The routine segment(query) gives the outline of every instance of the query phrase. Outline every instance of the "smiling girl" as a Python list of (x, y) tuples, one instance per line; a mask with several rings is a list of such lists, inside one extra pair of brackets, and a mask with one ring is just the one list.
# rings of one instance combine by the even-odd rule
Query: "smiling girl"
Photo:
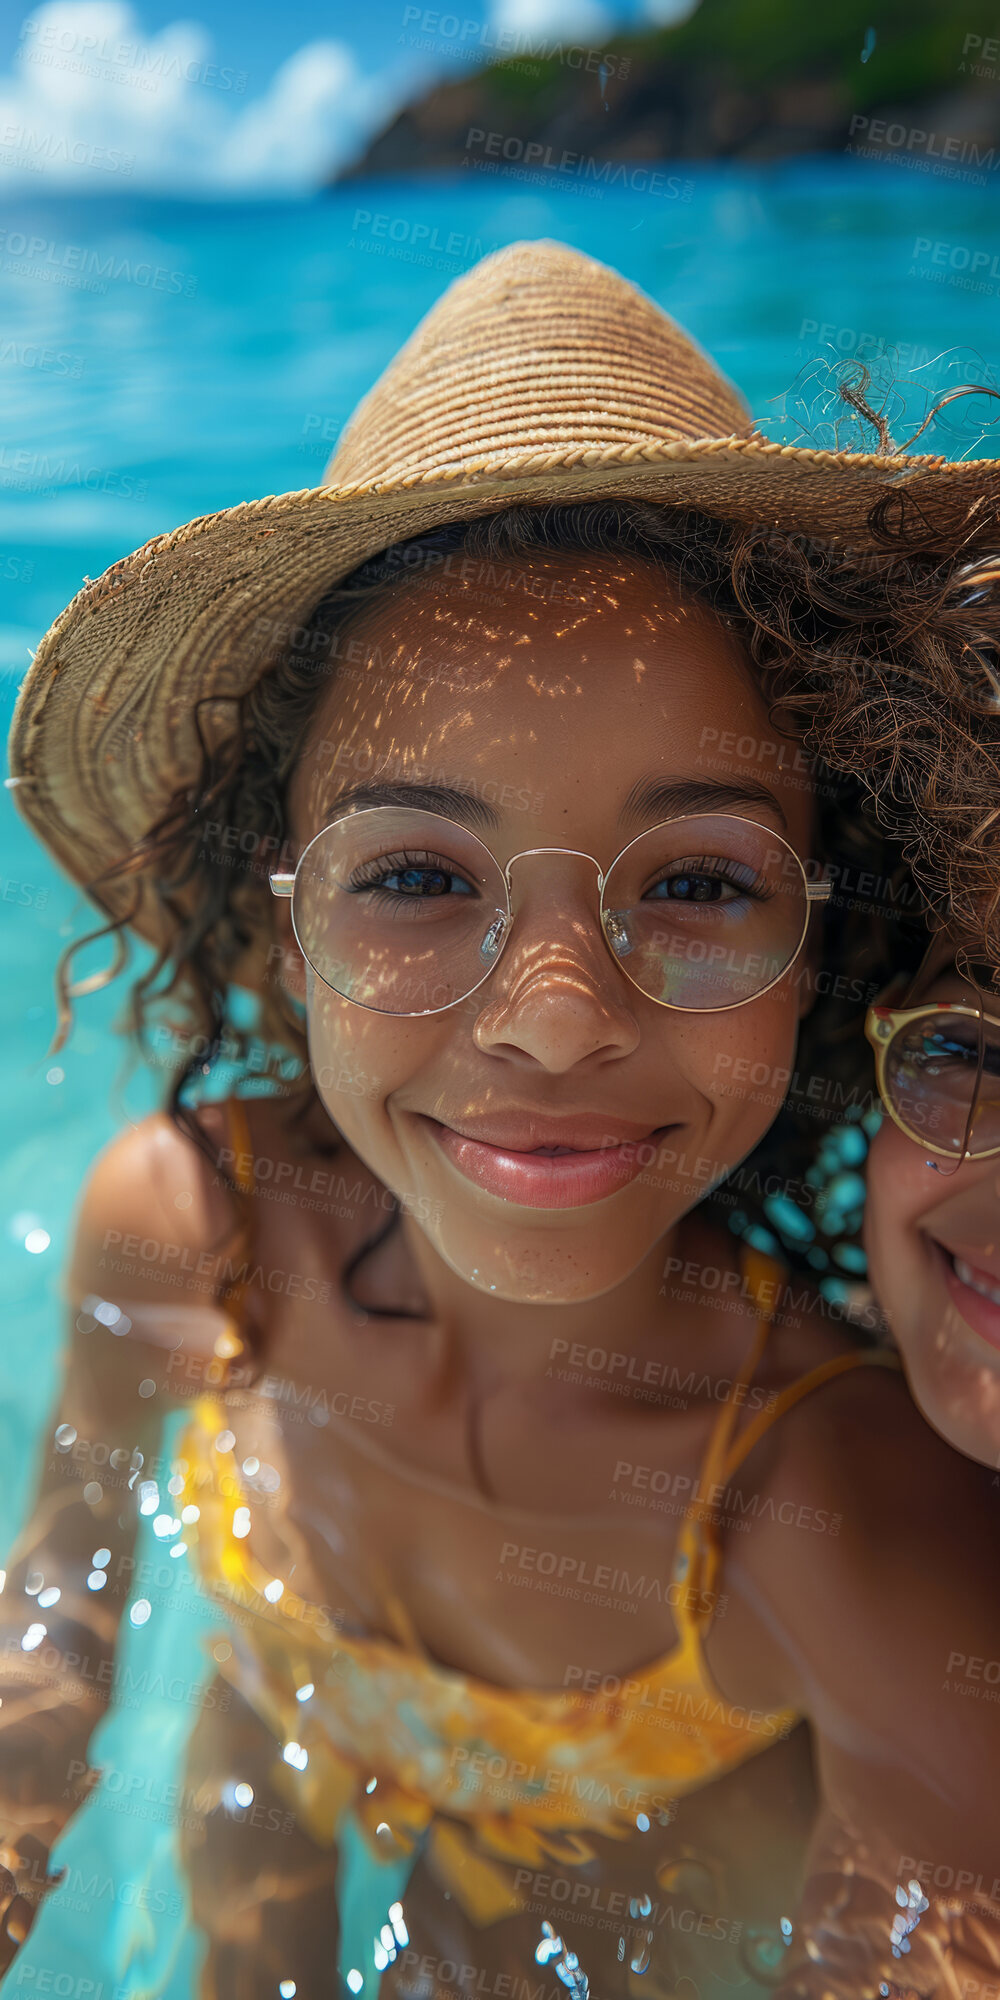
[(942, 938), (929, 973), (897, 1007), (873, 1009), (868, 1030), (879, 1054), (882, 1093), (889, 1113), (872, 1145), (865, 1227), (872, 1283), (901, 1351), (914, 1398), (934, 1428), (958, 1450), (994, 1468), (1000, 1465), (1000, 1027), (995, 1000), (958, 971)]
[[(860, 1341), (843, 1317), (829, 1251), (813, 1240), (814, 1290), (790, 1292), (759, 1210), (769, 1128), (789, 1201), (809, 1202), (804, 1166), (818, 1120), (776, 1118), (792, 1074), (823, 1080), (809, 1107), (864, 1094), (856, 1004), (924, 943), (916, 889), (975, 915), (994, 864), (980, 800), (996, 776), (996, 725), (965, 657), (967, 570), (996, 468), (929, 465), (910, 510), (915, 462), (776, 450), (757, 439), (735, 394), (676, 326), (608, 271), (555, 245), (493, 257), (450, 291), (358, 413), (323, 489), (193, 524), (107, 573), (54, 626), (22, 691), (11, 744), (19, 804), (112, 920), (158, 942), (181, 1049), (231, 1035), (230, 985), (258, 994), (263, 1033), (309, 1061), (295, 1089), (192, 1103), (201, 1053), (179, 1063), (169, 1106), (106, 1149), (83, 1192), (67, 1283), (74, 1323), (52, 1458), (7, 1587), (9, 1952), (31, 1923), (49, 1845), (85, 1791), (96, 1690), (67, 1667), (81, 1629), (113, 1648), (140, 1493), (220, 1611), (181, 1801), (194, 1914), (210, 1938), (199, 1991), (220, 1996), (536, 1991), (614, 1994), (744, 1989), (845, 1996), (890, 1990), (903, 1856), (939, 1856), (978, 1886), (965, 1909), (934, 1903), (907, 1957), (908, 1992), (952, 1994), (954, 1971), (990, 1965), (997, 1813), (980, 1780), (1000, 1726), (941, 1691), (950, 1640), (999, 1655), (989, 1479), (921, 1422), (891, 1351)], [(57, 1671), (20, 1657), (35, 1576), (63, 1593), (44, 1631)], [(112, 1447), (105, 1480), (59, 1449), (61, 1426)], [(183, 1431), (151, 1471), (162, 1411), (181, 1409)], [(811, 1833), (815, 1861), (800, 1934), (790, 1923)], [(159, 1012), (150, 975), (136, 987), (137, 1023)], [(829, 1907), (822, 1869), (859, 1890)], [(838, 895), (853, 868), (879, 889)]]

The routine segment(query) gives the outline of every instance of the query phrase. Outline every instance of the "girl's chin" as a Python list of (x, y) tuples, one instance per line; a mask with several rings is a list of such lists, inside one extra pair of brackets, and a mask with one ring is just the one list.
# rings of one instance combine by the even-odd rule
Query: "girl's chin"
[(445, 1229), (427, 1232), (431, 1245), (451, 1271), (475, 1290), (515, 1305), (568, 1305), (590, 1301), (616, 1289), (628, 1279), (641, 1257), (640, 1251), (631, 1267), (622, 1264), (619, 1244), (614, 1263), (597, 1263), (584, 1243), (524, 1241), (507, 1242), (501, 1248), (494, 1239), (486, 1241)]
[(587, 1302), (612, 1291), (629, 1275), (618, 1271), (604, 1276), (591, 1272), (566, 1273), (533, 1271), (518, 1272), (494, 1265), (485, 1259), (478, 1263), (440, 1251), (452, 1271), (475, 1290), (512, 1304), (531, 1305), (568, 1305)]
[(986, 1466), (1000, 1467), (1000, 1405), (983, 1410), (983, 1369), (957, 1363), (942, 1365), (936, 1356), (911, 1384), (914, 1399), (925, 1420), (944, 1442), (964, 1456)]

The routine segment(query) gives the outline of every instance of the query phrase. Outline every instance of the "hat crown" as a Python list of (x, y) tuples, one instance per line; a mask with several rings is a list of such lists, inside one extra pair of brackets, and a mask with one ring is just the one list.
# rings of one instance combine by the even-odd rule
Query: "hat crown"
[(453, 283), (418, 326), (353, 415), (324, 474), (324, 485), (350, 486), (427, 480), (508, 466), (588, 464), (608, 452), (710, 438), (751, 437), (754, 428), (744, 401), (686, 332), (637, 288), (600, 262), (559, 243), (521, 242), (487, 257)]

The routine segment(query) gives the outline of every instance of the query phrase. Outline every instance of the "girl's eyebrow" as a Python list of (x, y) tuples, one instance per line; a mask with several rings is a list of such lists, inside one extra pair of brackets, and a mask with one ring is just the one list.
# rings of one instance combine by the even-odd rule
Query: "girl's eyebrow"
[(751, 806), (768, 810), (775, 814), (782, 828), (788, 830), (786, 817), (778, 797), (765, 785), (749, 779), (734, 783), (696, 779), (665, 780), (651, 777), (637, 782), (630, 791), (620, 813), (618, 822), (621, 827), (651, 823), (695, 813), (727, 813), (735, 808)]
[[(697, 813), (725, 813), (742, 806), (769, 809), (785, 829), (788, 821), (777, 797), (765, 786), (750, 780), (732, 784), (698, 779), (663, 780), (651, 776), (633, 786), (619, 814), (618, 825), (625, 828)], [(382, 782), (373, 780), (351, 786), (325, 801), (320, 814), (324, 822), (346, 811), (388, 805), (441, 814), (473, 827), (500, 829), (504, 815), (474, 789), (442, 784), (400, 780)]]
[(504, 816), (475, 790), (441, 784), (399, 780), (382, 782), (373, 780), (351, 786), (325, 801), (321, 811), (321, 818), (338, 815), (349, 810), (389, 805), (442, 814), (468, 825), (500, 829)]

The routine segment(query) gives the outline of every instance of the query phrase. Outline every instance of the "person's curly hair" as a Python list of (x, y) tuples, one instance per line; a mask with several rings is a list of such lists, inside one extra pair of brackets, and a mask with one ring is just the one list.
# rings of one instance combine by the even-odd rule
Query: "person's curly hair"
[[(806, 1176), (823, 1130), (873, 1105), (873, 1076), (858, 1013), (896, 972), (915, 969), (933, 928), (943, 924), (981, 960), (1000, 965), (1000, 530), (995, 520), (982, 521), (954, 554), (927, 553), (925, 528), (899, 496), (871, 515), (877, 548), (854, 552), (801, 536), (637, 501), (510, 507), (400, 543), (366, 562), (322, 598), (278, 665), (265, 672), (236, 706), (233, 735), (221, 753), (205, 755), (199, 785), (179, 797), (135, 852), (107, 872), (116, 877), (151, 871), (160, 902), (176, 916), (178, 887), (196, 885), (195, 902), (147, 973), (133, 984), (122, 1029), (148, 1058), (152, 1027), (174, 1061), (167, 1110), (204, 1150), (207, 1141), (187, 1102), (192, 1085), (225, 1054), (249, 1077), (251, 1044), (273, 1050), (270, 1079), (302, 1115), (315, 1103), (303, 1021), (280, 981), (280, 953), (260, 996), (259, 1026), (253, 1035), (233, 1018), (231, 972), (256, 927), (276, 938), (267, 874), (289, 850), (287, 793), (303, 743), (332, 675), (342, 671), (347, 637), (375, 597), (389, 590), (441, 589), (449, 555), (480, 561), (483, 592), (509, 587), (510, 565), (537, 555), (625, 554), (667, 573), (729, 625), (746, 647), (778, 726), (800, 737), (818, 799), (818, 849), (833, 879), (819, 991), (799, 1037), (799, 1078), (823, 1078), (821, 1090), (794, 1090), (758, 1151), (711, 1199), (762, 1223), (762, 1191), (777, 1179), (800, 1206), (814, 1199)], [(68, 975), (75, 944), (64, 953), (56, 975), (64, 1020), (73, 994)], [(127, 936), (119, 920), (106, 926), (123, 950)]]

